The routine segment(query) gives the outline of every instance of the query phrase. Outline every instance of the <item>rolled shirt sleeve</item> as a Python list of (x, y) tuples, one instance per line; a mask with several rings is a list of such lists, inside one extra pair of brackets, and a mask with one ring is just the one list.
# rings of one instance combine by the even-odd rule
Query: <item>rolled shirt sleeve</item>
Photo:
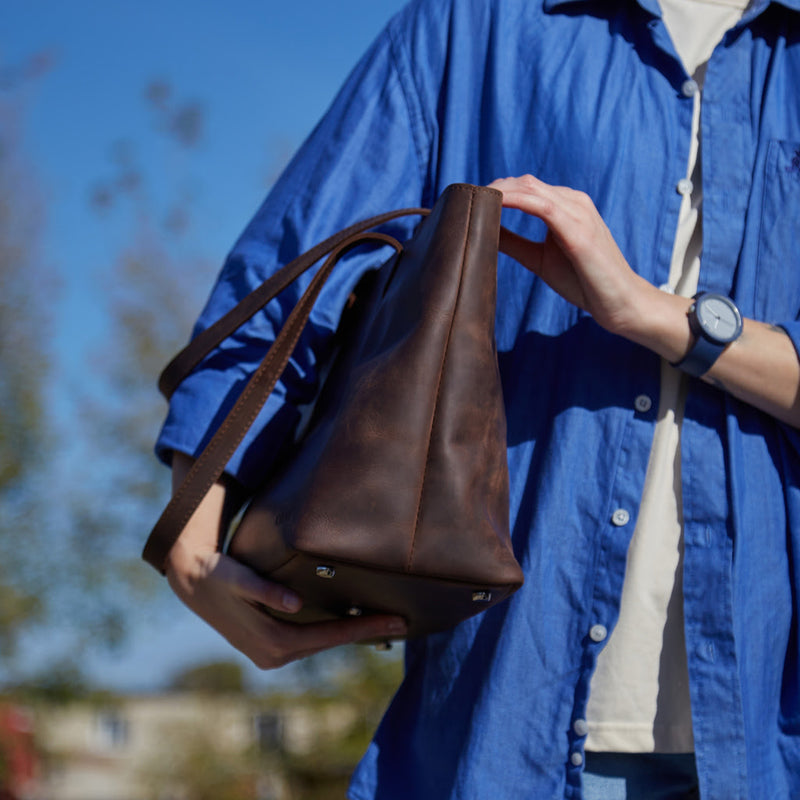
[[(415, 105), (413, 84), (399, 62), (408, 62), (388, 28), (359, 62), (328, 111), (291, 162), (230, 253), (195, 328), (194, 335), (215, 321), (281, 266), (341, 228), (382, 211), (425, 203), (427, 147), (425, 129)], [(312, 269), (216, 349), (181, 384), (172, 397), (167, 417), (156, 444), (156, 455), (167, 465), (174, 449), (197, 457), (231, 408), (310, 279)], [(338, 265), (321, 295), (284, 375), (225, 470), (247, 486), (256, 486), (290, 440), (299, 417), (298, 408), (314, 396), (319, 369), (346, 297), (365, 270), (382, 262), (390, 251), (364, 248)], [(411, 217), (389, 224), (384, 230), (406, 239), (419, 218)]]

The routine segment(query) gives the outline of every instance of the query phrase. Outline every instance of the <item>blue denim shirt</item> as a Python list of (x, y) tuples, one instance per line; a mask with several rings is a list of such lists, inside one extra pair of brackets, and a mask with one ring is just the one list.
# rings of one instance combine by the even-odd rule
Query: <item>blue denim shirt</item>
[[(391, 207), (429, 205), (449, 182), (487, 183), (496, 178), (532, 172), (547, 182), (583, 189), (592, 197), (632, 267), (656, 286), (667, 280), (681, 197), (675, 188), (687, 169), (693, 101), (681, 91), (687, 76), (662, 23), (656, 0), (420, 0), (398, 14), (371, 48), (232, 250), (198, 326), (206, 326), (289, 258), (346, 224)], [(447, 632), (407, 645), (407, 676), (353, 779), (350, 795), (358, 800), (470, 800), (581, 797), (581, 729), (594, 662), (617, 618), (628, 544), (636, 522), (658, 405), (638, 412), (636, 396), (659, 397), (659, 360), (652, 352), (606, 332), (513, 261), (501, 257), (496, 335), (507, 409), (513, 540), (527, 583), (510, 601)], [(685, 523), (685, 619), (696, 757), (702, 796), (714, 800), (800, 797), (800, 433), (713, 387), (692, 379), (682, 430), (683, 507)], [(740, 24), (727, 34), (710, 59), (702, 98), (704, 252), (699, 287), (732, 296), (746, 316), (782, 325), (800, 347), (800, 1), (755, 0)], [(240, 390), (302, 286), (278, 300), (215, 352), (175, 395), (157, 448), (164, 459), (172, 448), (195, 454)], [(246, 484), (255, 484), (297, 420), (297, 407), (313, 395), (318, 369), (344, 298), (362, 270), (382, 260), (383, 252), (353, 255), (326, 290), (281, 385), (228, 468)], [(533, 239), (545, 235), (541, 222), (508, 212), (505, 223)], [(617, 508), (630, 512), (628, 524), (612, 524)], [(391, 231), (406, 237), (408, 220)]]

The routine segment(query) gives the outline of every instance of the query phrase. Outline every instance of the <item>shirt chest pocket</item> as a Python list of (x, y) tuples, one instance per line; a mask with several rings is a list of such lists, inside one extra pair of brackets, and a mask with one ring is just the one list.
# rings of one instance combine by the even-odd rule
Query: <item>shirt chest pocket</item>
[(759, 227), (755, 300), (755, 309), (757, 318), (774, 323), (787, 322), (800, 317), (800, 141), (785, 141), (773, 140), (769, 146), (765, 168), (765, 180)]

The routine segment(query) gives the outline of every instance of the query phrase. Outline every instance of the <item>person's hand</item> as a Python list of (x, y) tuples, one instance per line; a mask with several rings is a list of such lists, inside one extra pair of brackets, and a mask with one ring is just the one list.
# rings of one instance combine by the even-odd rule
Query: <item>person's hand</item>
[(624, 257), (592, 201), (586, 194), (566, 187), (551, 186), (530, 175), (495, 180), (490, 186), (503, 192), (503, 206), (519, 209), (542, 220), (549, 228), (544, 242), (532, 242), (514, 235), (504, 239), (503, 249), (542, 278), (548, 285), (567, 300), (590, 313), (599, 324), (612, 332), (627, 336), (635, 327), (643, 304), (660, 301), (658, 290), (634, 272)]
[[(264, 608), (292, 613), (301, 609), (301, 599), (278, 584), (264, 579), (249, 568), (216, 551), (220, 528), (224, 524), (225, 486), (217, 483), (202, 502), (168, 555), (165, 570), (171, 588), (184, 603), (262, 669), (274, 668), (323, 650), (347, 643), (378, 639), (395, 639), (405, 635), (406, 625), (400, 617), (375, 615), (303, 625), (289, 623), (270, 616)], [(177, 487), (191, 464), (191, 458), (176, 452), (173, 457), (173, 484)]]
[(199, 551), (170, 559), (167, 575), (171, 587), (183, 602), (262, 669), (270, 669), (335, 646), (364, 640), (397, 638), (405, 634), (405, 625), (401, 619), (383, 616), (372, 616), (303, 625), (281, 621), (269, 615), (263, 607), (296, 613), (301, 607), (300, 599), (277, 584), (263, 579), (247, 567), (220, 553)]
[[(586, 194), (569, 188), (549, 185), (530, 175), (496, 180), (490, 186), (503, 192), (503, 206), (519, 209), (542, 220), (549, 228), (544, 242), (532, 242), (512, 233), (503, 234), (502, 249), (538, 275), (552, 288), (571, 303), (589, 312), (598, 324), (610, 331), (648, 348), (669, 362), (680, 362), (695, 340), (686, 316), (693, 299), (661, 291), (636, 273), (627, 262), (593, 203)], [(780, 328), (750, 319), (743, 319), (743, 335), (722, 353), (703, 380), (795, 427), (800, 428), (800, 360), (789, 336)]]

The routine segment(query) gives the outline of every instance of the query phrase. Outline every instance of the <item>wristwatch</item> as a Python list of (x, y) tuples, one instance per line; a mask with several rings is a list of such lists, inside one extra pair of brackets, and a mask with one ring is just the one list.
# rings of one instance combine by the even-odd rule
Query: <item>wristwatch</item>
[(672, 365), (698, 378), (709, 370), (726, 347), (740, 337), (742, 330), (742, 319), (740, 311), (731, 299), (722, 295), (713, 293), (699, 293), (693, 298), (693, 302), (688, 311), (688, 320), (691, 331), (695, 337), (695, 342), (685, 357)]

